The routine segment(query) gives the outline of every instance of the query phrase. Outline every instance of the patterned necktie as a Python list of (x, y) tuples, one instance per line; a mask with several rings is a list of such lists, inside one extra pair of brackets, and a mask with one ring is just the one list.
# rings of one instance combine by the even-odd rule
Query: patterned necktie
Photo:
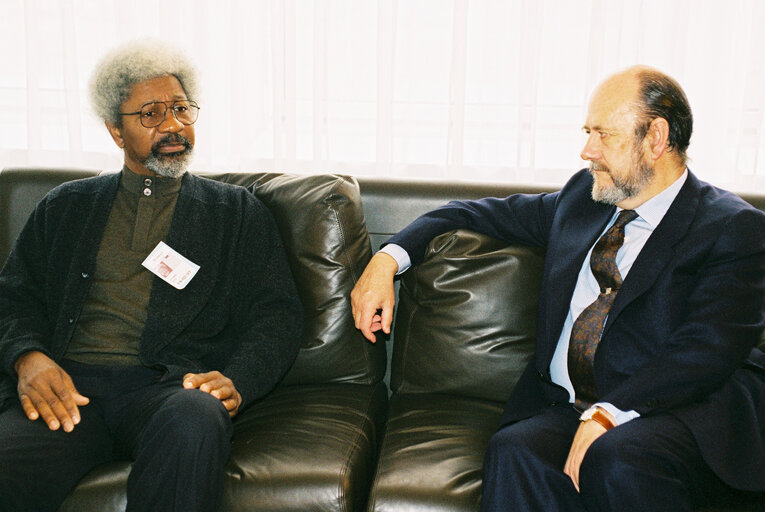
[(622, 283), (622, 279), (616, 263), (616, 256), (624, 241), (624, 226), (639, 216), (632, 210), (623, 210), (614, 223), (598, 241), (592, 251), (590, 262), (591, 270), (600, 287), (600, 293), (595, 301), (588, 306), (579, 316), (572, 327), (568, 355), (568, 365), (569, 373), (575, 392), (575, 405), (582, 409), (589, 408), (597, 399), (593, 374), (594, 357), (609, 310)]

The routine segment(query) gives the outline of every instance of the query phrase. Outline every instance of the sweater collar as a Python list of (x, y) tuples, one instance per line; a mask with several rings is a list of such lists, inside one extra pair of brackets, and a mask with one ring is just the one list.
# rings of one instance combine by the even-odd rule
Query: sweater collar
[(127, 166), (124, 166), (121, 175), (121, 186), (131, 193), (148, 197), (154, 195), (164, 196), (178, 193), (181, 187), (183, 177), (171, 178), (160, 176), (149, 176), (139, 175), (130, 170)]

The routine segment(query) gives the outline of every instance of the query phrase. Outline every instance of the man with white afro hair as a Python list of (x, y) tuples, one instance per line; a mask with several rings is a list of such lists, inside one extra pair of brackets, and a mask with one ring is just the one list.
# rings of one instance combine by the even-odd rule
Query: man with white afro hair
[[(191, 158), (194, 141), (193, 125), (199, 112), (197, 102), (197, 72), (181, 51), (157, 41), (141, 41), (120, 46), (105, 56), (94, 70), (90, 85), (91, 99), (94, 110), (105, 122), (108, 129), (118, 146), (125, 150), (127, 166), (136, 173), (143, 174), (144, 169), (165, 177), (178, 177), (186, 171)], [(173, 97), (184, 101), (164, 106), (159, 102), (147, 105), (134, 105), (146, 111), (128, 113), (124, 108), (134, 88), (140, 84), (156, 85), (163, 90), (173, 89), (177, 95)], [(143, 152), (134, 153), (135, 148), (123, 136), (123, 128), (129, 132), (131, 125), (139, 124), (146, 128), (154, 128), (161, 136), (152, 141), (152, 146), (142, 148)], [(163, 123), (153, 126), (170, 108), (177, 122)], [(167, 144), (183, 146), (177, 151), (165, 151)], [(125, 116), (138, 116), (128, 120)], [(144, 129), (140, 134), (147, 135)]]
[(229, 456), (233, 416), (269, 392), (285, 374), (297, 355), (301, 338), (302, 310), (275, 222), (266, 207), (244, 188), (206, 179), (186, 172), (194, 142), (194, 124), (198, 117), (196, 73), (183, 54), (160, 41), (127, 44), (108, 54), (95, 69), (91, 85), (92, 102), (114, 141), (125, 152), (122, 171), (66, 183), (47, 194), (32, 213), (0, 274), (0, 492), (0, 511), (56, 511), (83, 476), (100, 464), (126, 458), (133, 461), (127, 484), (127, 511), (216, 511), (222, 501), (224, 468)]
[(93, 72), (90, 84), (91, 99), (95, 113), (105, 121), (117, 126), (122, 126), (120, 107), (127, 98), (133, 85), (154, 78), (170, 75), (176, 76), (189, 100), (198, 100), (197, 70), (182, 51), (155, 41), (140, 41), (119, 46), (104, 56)]

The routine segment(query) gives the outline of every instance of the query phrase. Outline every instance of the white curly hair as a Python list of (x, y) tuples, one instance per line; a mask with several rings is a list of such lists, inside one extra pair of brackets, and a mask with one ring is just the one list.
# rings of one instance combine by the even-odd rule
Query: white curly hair
[(126, 100), (135, 84), (158, 77), (172, 75), (176, 77), (190, 100), (197, 100), (198, 84), (197, 71), (181, 50), (170, 45), (163, 41), (153, 40), (142, 40), (129, 42), (113, 49), (104, 56), (93, 71), (90, 83), (91, 100), (95, 113), (104, 120), (118, 127), (122, 127), (122, 120), (119, 114), (122, 103)]

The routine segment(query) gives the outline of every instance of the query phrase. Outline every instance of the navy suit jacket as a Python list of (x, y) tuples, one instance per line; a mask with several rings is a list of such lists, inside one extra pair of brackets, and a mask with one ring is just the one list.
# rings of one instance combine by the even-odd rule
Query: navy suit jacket
[[(745, 490), (765, 490), (765, 355), (756, 348), (765, 325), (765, 215), (733, 194), (703, 183), (691, 173), (660, 224), (656, 227), (628, 273), (610, 311), (594, 362), (594, 376), (599, 398), (623, 410), (635, 410), (644, 416), (668, 412), (677, 416), (693, 433), (709, 466), (728, 484)], [(557, 344), (583, 261), (616, 209), (591, 199), (592, 178), (587, 170), (580, 171), (557, 193), (453, 202), (421, 217), (390, 240), (407, 250), (414, 265), (422, 260), (428, 242), (440, 233), (459, 228), (474, 230), (509, 242), (545, 247), (546, 257), (539, 305), (535, 356), (513, 390), (500, 423), (504, 425), (529, 417), (556, 402), (568, 402), (568, 393), (550, 380), (550, 363)]]

